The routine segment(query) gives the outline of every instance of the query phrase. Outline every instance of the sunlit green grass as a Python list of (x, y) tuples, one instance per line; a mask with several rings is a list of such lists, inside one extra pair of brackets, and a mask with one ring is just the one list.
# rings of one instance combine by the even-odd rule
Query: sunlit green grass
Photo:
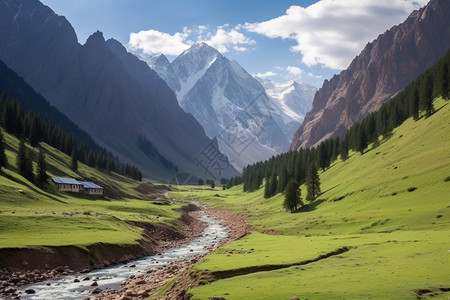
[[(236, 212), (248, 214), (250, 222), (258, 232), (219, 249), (196, 266), (195, 271), (229, 271), (264, 265), (287, 265), (284, 269), (250, 274), (217, 281), (188, 291), (194, 295), (193, 299), (208, 299), (212, 296), (220, 296), (228, 299), (288, 299), (293, 296), (311, 299), (415, 299), (418, 295), (414, 292), (420, 289), (429, 289), (437, 294), (434, 299), (446, 299), (450, 294), (442, 292), (440, 288), (450, 288), (450, 180), (450, 108), (447, 102), (440, 99), (435, 102), (437, 111), (432, 117), (418, 121), (408, 120), (394, 131), (394, 136), (362, 155), (352, 152), (347, 162), (337, 161), (327, 170), (320, 174), (323, 194), (315, 201), (306, 205), (300, 212), (293, 214), (282, 211), (283, 194), (269, 199), (263, 199), (263, 188), (253, 193), (243, 193), (241, 185), (225, 191), (218, 189), (181, 187), (169, 195), (182, 198), (195, 197), (215, 208), (229, 208)], [(323, 254), (345, 246), (351, 249), (347, 252), (305, 265), (289, 267), (289, 265), (316, 258)], [(306, 196), (306, 187), (302, 186), (302, 197)], [(272, 236), (266, 233), (279, 233)]]
[[(267, 242), (275, 243), (280, 248), (272, 250), (273, 246), (259, 250), (258, 243), (264, 240), (257, 238), (255, 252), (247, 254), (232, 254), (228, 259), (217, 254), (211, 256), (197, 267), (201, 269), (222, 269), (221, 264), (233, 267), (246, 266), (250, 264), (275, 263), (290, 261), (293, 263), (313, 258), (324, 250), (345, 245), (352, 247), (348, 252), (309, 264), (266, 272), (259, 272), (217, 281), (188, 291), (194, 294), (193, 299), (208, 299), (212, 296), (223, 297), (227, 299), (288, 299), (293, 296), (312, 299), (414, 299), (416, 295), (414, 291), (420, 289), (428, 289), (449, 288), (449, 280), (448, 267), (450, 256), (447, 243), (443, 242), (449, 235), (450, 231), (436, 231), (396, 232), (389, 234), (373, 234), (352, 235), (335, 237), (331, 236), (313, 237), (300, 237), (297, 241), (267, 236)], [(251, 237), (246, 243), (246, 247), (253, 246)]]
[(140, 194), (133, 189), (141, 183), (114, 173), (106, 173), (95, 170), (80, 163), (77, 173), (70, 169), (70, 157), (44, 144), (49, 176), (56, 176), (82, 178), (95, 181), (102, 185), (117, 190), (119, 198), (100, 197), (71, 193), (60, 192), (50, 183), (42, 190), (18, 174), (15, 166), (18, 141), (15, 137), (4, 133), (7, 148), (6, 152), (9, 165), (0, 178), (0, 248), (73, 245), (83, 247), (93, 244), (101, 243), (116, 244), (136, 244), (141, 239), (142, 229), (130, 225), (129, 222), (162, 223), (173, 224), (180, 215), (172, 209), (181, 207), (181, 204), (157, 205), (153, 203), (152, 195), (146, 196)]

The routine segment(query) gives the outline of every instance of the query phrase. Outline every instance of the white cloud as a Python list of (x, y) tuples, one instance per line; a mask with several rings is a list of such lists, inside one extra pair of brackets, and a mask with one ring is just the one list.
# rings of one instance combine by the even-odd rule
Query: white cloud
[(292, 6), (287, 10), (285, 15), (260, 23), (246, 23), (244, 27), (246, 30), (264, 35), (270, 38), (294, 39), (297, 44), (290, 49), (294, 52), (302, 53), (302, 62), (309, 66), (321, 64), (331, 69), (345, 69), (351, 61), (364, 47), (367, 43), (373, 40), (381, 33), (393, 26), (402, 22), (414, 10), (426, 4), (429, 0), (343, 0), (339, 1), (333, 0), (322, 0), (306, 8), (298, 6)]
[(178, 32), (172, 35), (154, 30), (150, 29), (151, 30), (141, 31), (137, 33), (131, 33), (129, 41), (128, 46), (132, 51), (136, 51), (140, 50), (144, 54), (156, 54), (163, 53), (167, 55), (177, 55), (189, 48), (192, 43), (193, 42), (188, 39), (190, 32), (186, 27), (181, 34)]
[(209, 38), (202, 41), (217, 49), (219, 52), (224, 53), (228, 52), (231, 45), (236, 51), (242, 52), (248, 50), (242, 45), (250, 45), (255, 44), (255, 41), (246, 36), (237, 30), (239, 28), (234, 28), (230, 30), (227, 30), (228, 25), (227, 25), (217, 27), (215, 34), (209, 36)]
[(320, 79), (324, 77), (320, 75), (314, 75), (313, 73), (309, 72), (307, 73), (308, 77), (315, 79)]
[(268, 71), (264, 73), (260, 73), (252, 74), (252, 76), (257, 77), (263, 79), (268, 79), (266, 78), (277, 76), (278, 74), (272, 71)]
[(292, 76), (300, 76), (303, 72), (303, 70), (301, 68), (293, 66), (287, 66), (286, 71), (287, 69), (288, 74)]
[(128, 44), (128, 48), (132, 51), (140, 51), (144, 54), (149, 54), (149, 55), (162, 53), (166, 55), (178, 55), (196, 42), (204, 42), (213, 47), (222, 53), (226, 53), (232, 49), (238, 52), (243, 52), (247, 50), (246, 46), (255, 44), (255, 41), (246, 36), (240, 31), (242, 27), (238, 26), (230, 29), (228, 24), (217, 27), (211, 31), (208, 26), (201, 25), (191, 29), (185, 27), (182, 32), (178, 32), (172, 35), (167, 33), (157, 31), (152, 29), (135, 33), (131, 33)]

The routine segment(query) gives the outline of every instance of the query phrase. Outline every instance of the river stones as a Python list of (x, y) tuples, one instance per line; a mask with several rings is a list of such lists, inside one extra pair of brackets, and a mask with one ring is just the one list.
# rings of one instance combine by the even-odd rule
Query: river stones
[(36, 293), (34, 289), (26, 289), (25, 292), (27, 294), (35, 294)]
[(137, 292), (137, 295), (141, 297), (145, 297), (145, 298), (150, 296), (150, 294), (145, 290), (141, 290)]

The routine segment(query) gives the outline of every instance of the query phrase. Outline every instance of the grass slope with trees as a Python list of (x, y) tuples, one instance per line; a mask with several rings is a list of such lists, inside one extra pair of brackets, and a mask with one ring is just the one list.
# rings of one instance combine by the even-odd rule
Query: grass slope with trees
[[(145, 183), (105, 170), (101, 171), (79, 162), (75, 171), (71, 156), (48, 145), (41, 142), (38, 149), (10, 134), (3, 131), (4, 151), (7, 161), (0, 174), (0, 253), (13, 253), (7, 251), (17, 249), (39, 249), (47, 247), (73, 246), (85, 250), (92, 246), (98, 245), (113, 246), (130, 247), (138, 245), (144, 238), (144, 226), (134, 226), (138, 224), (151, 225), (166, 224), (179, 229), (177, 223), (180, 213), (174, 210), (185, 204), (161, 202), (164, 197), (144, 190), (155, 188), (149, 183)], [(104, 187), (107, 197), (90, 196), (85, 194), (61, 192), (50, 182), (49, 177), (71, 177), (95, 182)], [(21, 174), (18, 157), (20, 147), (25, 147), (24, 153), (37, 153), (30, 163), (34, 176), (27, 178)], [(45, 180), (39, 181), (39, 159), (45, 156)], [(0, 255), (0, 268), (10, 267), (8, 257)], [(146, 187), (139, 193), (142, 184)]]
[(254, 231), (246, 237), (220, 248), (197, 264), (191, 274), (197, 281), (200, 276), (203, 284), (190, 290), (193, 299), (209, 299), (214, 296), (228, 299), (289, 299), (294, 296), (307, 299), (448, 299), (450, 292), (450, 197), (450, 136), (448, 131), (450, 123), (449, 93), (450, 71), (450, 51), (441, 60), (374, 113), (352, 127), (343, 139), (328, 139), (316, 147), (283, 154), (245, 168), (242, 178), (234, 178), (228, 182), (228, 189), (218, 192), (199, 188), (181, 187), (171, 196), (183, 198), (197, 198), (214, 208), (226, 208), (248, 216)]
[[(219, 191), (188, 187), (180, 187), (178, 191), (169, 194), (174, 197), (187, 198), (197, 198), (215, 208), (227, 208), (239, 213), (249, 215), (254, 232), (240, 240), (222, 247), (199, 263), (191, 276), (204, 276), (205, 285), (191, 289), (192, 299), (208, 299), (213, 296), (228, 299), (288, 299), (295, 296), (305, 299), (447, 299), (450, 291), (450, 240), (450, 137), (448, 130), (450, 123), (450, 103), (440, 98), (434, 104), (436, 112), (429, 117), (415, 121), (410, 117), (399, 127), (393, 130), (391, 137), (382, 141), (375, 149), (366, 151), (363, 155), (356, 151), (350, 151), (347, 161), (337, 160), (320, 173), (322, 194), (313, 201), (306, 201), (304, 206), (291, 215), (283, 209), (284, 196), (280, 193), (270, 198), (264, 198), (264, 188), (248, 193), (242, 192), (242, 185)], [(301, 190), (307, 190), (303, 184)]]

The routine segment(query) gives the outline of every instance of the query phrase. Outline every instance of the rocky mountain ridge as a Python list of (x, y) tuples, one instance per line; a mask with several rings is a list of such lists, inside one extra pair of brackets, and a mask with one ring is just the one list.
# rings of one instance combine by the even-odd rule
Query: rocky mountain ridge
[(359, 121), (371, 112), (376, 110), (387, 100), (401, 90), (410, 82), (444, 55), (450, 47), (450, 20), (447, 16), (450, 12), (450, 1), (442, 0), (431, 0), (426, 6), (412, 13), (405, 22), (388, 30), (371, 43), (367, 44), (363, 51), (353, 60), (348, 68), (324, 83), (315, 96), (311, 111), (306, 115), (303, 123), (295, 134), (291, 144), (290, 150), (310, 147), (316, 145), (326, 138), (333, 136), (342, 136), (351, 125)]
[[(84, 45), (78, 43), (76, 34), (69, 22), (63, 17), (57, 15), (49, 8), (36, 0), (1, 0), (0, 5), (0, 59), (21, 76), (53, 105), (65, 114), (103, 146), (123, 160), (138, 165), (146, 176), (165, 180), (174, 175), (172, 170), (168, 170), (156, 159), (151, 159), (137, 145), (138, 138), (143, 135), (150, 143), (182, 172), (211, 178), (213, 170), (199, 168), (199, 157), (207, 146), (215, 143), (207, 137), (202, 127), (192, 116), (181, 109), (173, 92), (161, 78), (144, 63), (140, 63), (116, 43), (115, 47), (106, 42), (101, 32), (96, 32), (89, 37)], [(228, 168), (223, 168), (214, 175), (218, 178), (239, 174), (230, 166), (226, 158), (219, 151), (217, 155)]]

